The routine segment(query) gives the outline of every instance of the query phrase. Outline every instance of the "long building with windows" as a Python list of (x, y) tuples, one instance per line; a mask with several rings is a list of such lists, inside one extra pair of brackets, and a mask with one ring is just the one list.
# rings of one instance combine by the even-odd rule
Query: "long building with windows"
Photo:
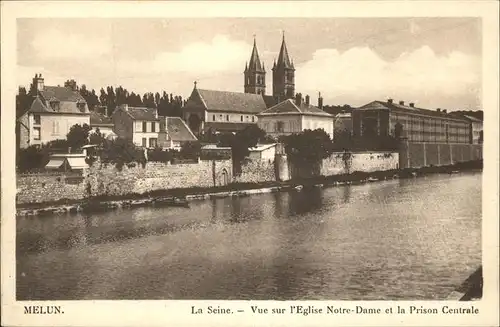
[(353, 131), (353, 136), (362, 136), (366, 137), (375, 136), (397, 136), (396, 134), (413, 142), (444, 143), (470, 143), (471, 138), (471, 134), (470, 122), (464, 117), (447, 114), (446, 110), (432, 110), (415, 107), (414, 102), (407, 105), (402, 101), (395, 103), (391, 98), (386, 101), (373, 101), (359, 108), (353, 109), (352, 115)]

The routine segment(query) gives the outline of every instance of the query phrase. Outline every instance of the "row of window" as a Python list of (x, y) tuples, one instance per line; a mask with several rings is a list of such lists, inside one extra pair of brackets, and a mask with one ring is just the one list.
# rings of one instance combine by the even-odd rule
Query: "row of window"
[[(157, 147), (157, 138), (149, 138), (149, 148), (153, 148)], [(148, 139), (146, 138), (142, 138), (142, 146), (144, 147), (148, 147)]]
[(150, 127), (151, 127), (149, 131), (147, 129), (148, 122), (142, 122), (142, 132), (156, 132), (156, 127), (157, 123), (155, 122), (150, 122)]
[[(217, 116), (214, 113), (212, 116), (212, 121), (217, 121)], [(219, 120), (218, 121), (224, 121), (224, 115), (220, 114), (219, 116)], [(225, 115), (225, 121), (229, 122), (230, 121), (230, 115)], [(240, 117), (240, 122), (244, 122), (244, 117), (242, 114)], [(251, 116), (251, 122), (255, 122), (255, 116)], [(248, 116), (245, 116), (246, 121), (250, 121), (250, 116), (246, 115)]]

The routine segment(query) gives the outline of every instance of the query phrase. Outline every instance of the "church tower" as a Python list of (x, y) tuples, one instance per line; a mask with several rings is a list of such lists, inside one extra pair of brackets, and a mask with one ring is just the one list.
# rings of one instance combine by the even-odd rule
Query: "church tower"
[(256, 44), (255, 36), (254, 41), (253, 48), (249, 64), (245, 64), (244, 79), (244, 93), (260, 94), (265, 95), (266, 84), (265, 83), (265, 71), (264, 64), (260, 60)]
[(290, 59), (288, 53), (285, 41), (284, 32), (280, 51), (277, 62), (275, 61), (272, 69), (273, 71), (273, 97), (280, 101), (291, 98), (294, 98), (295, 92), (295, 69), (293, 63)]

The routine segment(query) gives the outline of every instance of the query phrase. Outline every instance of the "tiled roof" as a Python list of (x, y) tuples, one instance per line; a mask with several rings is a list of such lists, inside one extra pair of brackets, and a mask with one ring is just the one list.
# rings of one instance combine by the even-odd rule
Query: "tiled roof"
[(270, 95), (263, 95), (263, 98), (267, 108), (270, 108), (278, 103), (277, 99)]
[(196, 141), (197, 139), (189, 128), (186, 124), (181, 118), (177, 117), (165, 117), (166, 121), (166, 126), (169, 138), (172, 140), (177, 142)]
[(126, 110), (131, 117), (135, 120), (148, 121), (159, 121), (159, 119), (156, 113), (157, 113), (156, 109), (154, 108), (140, 107), (132, 107), (128, 106)]
[(99, 113), (95, 112), (91, 112), (90, 115), (90, 125), (93, 126), (101, 125), (102, 126), (108, 125), (113, 126), (113, 122), (112, 122), (111, 118), (105, 116)]
[(197, 92), (199, 95), (206, 109), (211, 111), (230, 112), (238, 112), (243, 113), (256, 114), (266, 109), (267, 108), (262, 95), (243, 93), (220, 91), (198, 89), (194, 89), (193, 93)]
[(302, 103), (298, 106), (292, 99), (288, 99), (264, 111), (259, 114), (264, 116), (269, 115), (285, 114), (290, 115), (290, 114), (295, 115), (313, 115), (318, 116), (333, 117), (333, 116), (316, 107), (309, 104)]
[(44, 100), (46, 99), (40, 95), (35, 97), (28, 111), (35, 113), (39, 113), (68, 114), (66, 113), (75, 114), (89, 114), (88, 108), (86, 105), (84, 111), (82, 111), (77, 107), (77, 103), (81, 102), (86, 103), (85, 100), (72, 101), (66, 100), (64, 101), (54, 97), (49, 98), (51, 99), (59, 101), (59, 109), (57, 110), (51, 109), (49, 101)]
[(461, 117), (456, 115), (452, 115), (449, 113), (421, 108), (408, 106), (395, 103), (380, 101), (377, 100), (369, 103), (358, 108), (353, 109), (356, 110), (398, 110), (426, 115), (463, 120), (467, 120), (464, 116)]
[(236, 123), (226, 122), (228, 123), (220, 122), (205, 122), (204, 125), (204, 129), (207, 130), (211, 129), (215, 131), (226, 132), (234, 132), (242, 130), (250, 126), (255, 125), (255, 123)]
[(78, 91), (74, 91), (68, 87), (52, 86), (44, 86), (43, 90), (39, 92), (45, 100), (56, 99), (62, 102), (75, 102), (79, 101), (86, 102), (84, 98), (80, 94)]

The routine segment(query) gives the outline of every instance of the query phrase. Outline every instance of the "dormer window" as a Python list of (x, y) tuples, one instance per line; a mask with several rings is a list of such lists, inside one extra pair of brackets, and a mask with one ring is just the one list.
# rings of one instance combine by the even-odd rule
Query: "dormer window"
[(53, 111), (59, 112), (60, 110), (60, 102), (56, 100), (51, 100), (50, 102), (50, 106)]
[(81, 112), (85, 112), (85, 102), (81, 101), (77, 102), (77, 107), (80, 111)]

